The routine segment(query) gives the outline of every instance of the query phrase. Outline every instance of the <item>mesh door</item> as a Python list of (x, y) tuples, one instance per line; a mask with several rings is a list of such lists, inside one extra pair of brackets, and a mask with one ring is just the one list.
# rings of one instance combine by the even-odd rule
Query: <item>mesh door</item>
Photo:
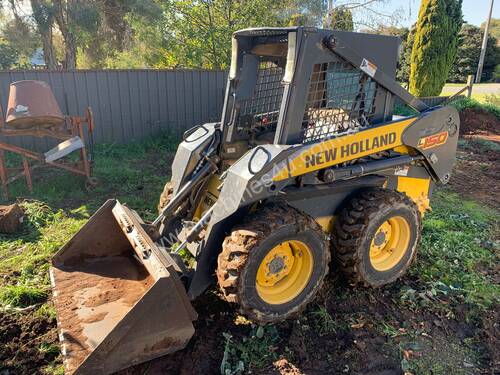
[(319, 140), (362, 127), (369, 126), (372, 122), (375, 111), (375, 100), (377, 85), (369, 76), (349, 63), (341, 61), (319, 64), (314, 66), (310, 82), (303, 122), (303, 131), (302, 142), (307, 142)]
[(240, 108), (239, 124), (244, 125), (247, 121), (254, 124), (272, 125), (277, 123), (284, 89), (281, 82), (284, 72), (282, 68), (278, 66), (277, 61), (261, 61), (259, 66), (258, 77), (252, 98), (242, 101)]

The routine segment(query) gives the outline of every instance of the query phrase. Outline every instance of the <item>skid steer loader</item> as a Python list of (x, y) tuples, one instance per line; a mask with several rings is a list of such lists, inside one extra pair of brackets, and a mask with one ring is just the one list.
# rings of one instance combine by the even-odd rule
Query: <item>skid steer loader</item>
[[(434, 184), (448, 182), (455, 156), (459, 126), (458, 112), (450, 107), (429, 107), (402, 88), (395, 80), (399, 41), (392, 37), (302, 27), (245, 29), (233, 35), (231, 64), (221, 120), (187, 130), (174, 158), (171, 177), (160, 199), (160, 215), (151, 223), (144, 223), (134, 211), (116, 200), (108, 200), (88, 222), (53, 258), (51, 275), (65, 367), (67, 374), (107, 374), (184, 348), (193, 334), (196, 313), (190, 303), (217, 279), (223, 298), (238, 305), (241, 312), (256, 323), (275, 322), (296, 315), (314, 298), (329, 270), (330, 259), (352, 282), (377, 288), (398, 279), (414, 260), (421, 229), (421, 218), (427, 209)], [(412, 117), (393, 116), (394, 103), (403, 103), (417, 110)]]

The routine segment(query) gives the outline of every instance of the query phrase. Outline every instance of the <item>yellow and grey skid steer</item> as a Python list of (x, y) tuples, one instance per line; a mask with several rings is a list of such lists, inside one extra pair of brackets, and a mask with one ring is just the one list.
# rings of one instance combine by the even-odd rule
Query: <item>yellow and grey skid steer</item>
[[(415, 256), (421, 229), (421, 218), (427, 209), (434, 184), (448, 182), (455, 156), (459, 129), (458, 111), (450, 107), (429, 107), (402, 88), (395, 80), (399, 41), (393, 37), (299, 27), (247, 29), (234, 33), (230, 69), (221, 121), (197, 126), (186, 132), (178, 148), (172, 168), (172, 175), (160, 199), (160, 214), (154, 222), (145, 224), (133, 210), (115, 200), (108, 200), (54, 257), (51, 275), (66, 373), (107, 374), (182, 349), (192, 337), (197, 314), (190, 303), (216, 281), (224, 299), (238, 305), (240, 312), (256, 323), (276, 322), (298, 314), (314, 298), (328, 272), (330, 259), (351, 282), (376, 288), (396, 280), (407, 270)], [(415, 116), (399, 117), (392, 115), (396, 101), (416, 109)]]

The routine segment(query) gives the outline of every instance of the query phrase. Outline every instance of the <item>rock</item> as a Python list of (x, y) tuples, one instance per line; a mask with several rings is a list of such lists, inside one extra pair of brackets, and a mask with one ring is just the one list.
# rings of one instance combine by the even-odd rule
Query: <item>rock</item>
[(0, 205), (0, 233), (9, 234), (15, 233), (20, 227), (23, 221), (24, 215), (23, 210), (16, 204), (12, 204), (14, 205), (4, 206)]

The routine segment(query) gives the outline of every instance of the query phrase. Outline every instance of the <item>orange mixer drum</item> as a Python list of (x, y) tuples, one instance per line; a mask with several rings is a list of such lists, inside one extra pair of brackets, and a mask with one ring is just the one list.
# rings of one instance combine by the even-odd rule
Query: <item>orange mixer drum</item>
[(58, 127), (64, 124), (64, 117), (50, 87), (45, 81), (25, 80), (11, 83), (10, 88), (7, 110), (6, 125), (12, 128), (23, 129), (29, 129)]

